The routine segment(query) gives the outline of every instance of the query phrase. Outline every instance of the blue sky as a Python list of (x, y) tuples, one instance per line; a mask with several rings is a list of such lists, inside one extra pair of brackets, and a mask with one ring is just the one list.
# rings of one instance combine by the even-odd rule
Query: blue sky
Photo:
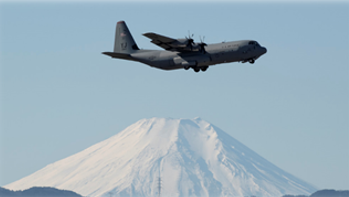
[[(190, 2), (166, 3), (6, 3), (0, 3), (1, 121), (0, 150), (0, 186), (5, 185), (30, 174), (57, 160), (67, 157), (115, 134), (142, 118), (161, 117), (186, 118), (200, 117), (216, 125), (277, 166), (321, 189), (349, 189), (349, 28), (347, 24), (349, 17), (349, 3), (342, 3), (208, 3)], [(195, 73), (191, 70), (161, 71), (139, 63), (112, 59), (100, 53), (104, 51), (111, 51), (113, 47), (115, 26), (118, 20), (125, 20), (139, 48), (160, 49), (141, 34), (154, 32), (176, 38), (187, 36), (189, 29), (194, 35), (194, 39), (199, 40), (199, 36), (205, 36), (205, 43), (250, 39), (256, 40), (268, 49), (268, 53), (260, 58), (254, 65), (237, 63), (224, 64), (211, 67), (204, 73)]]

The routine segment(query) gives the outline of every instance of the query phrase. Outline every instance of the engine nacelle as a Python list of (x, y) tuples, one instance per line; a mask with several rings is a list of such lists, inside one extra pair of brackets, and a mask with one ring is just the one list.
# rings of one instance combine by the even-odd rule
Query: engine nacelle
[(187, 39), (178, 39), (174, 42), (173, 42), (170, 44), (169, 45), (174, 48), (187, 48), (185, 47), (189, 46), (189, 40)]

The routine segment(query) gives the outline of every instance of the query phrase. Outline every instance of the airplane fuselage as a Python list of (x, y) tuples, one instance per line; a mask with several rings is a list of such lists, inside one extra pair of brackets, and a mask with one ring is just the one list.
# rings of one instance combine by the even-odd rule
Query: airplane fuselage
[(113, 52), (103, 52), (103, 54), (116, 58), (135, 61), (143, 63), (153, 67), (165, 70), (186, 69), (192, 68), (195, 72), (206, 71), (209, 66), (217, 64), (235, 62), (248, 62), (253, 63), (261, 56), (267, 52), (266, 48), (259, 45), (258, 42), (251, 40), (245, 40), (229, 42), (225, 42), (214, 44), (198, 43), (194, 43), (192, 38), (180, 39), (174, 39), (154, 33), (145, 33), (143, 35), (153, 40), (151, 42), (166, 50), (147, 50), (139, 49), (127, 27), (124, 21), (118, 21), (116, 28), (114, 50)]
[(138, 52), (131, 54), (131, 57), (136, 61), (141, 62), (150, 66), (166, 70), (183, 69), (186, 65), (191, 66), (199, 66), (197, 67), (209, 66), (217, 64), (235, 62), (244, 62), (251, 60), (255, 60), (265, 53), (266, 53), (266, 49), (264, 47), (248, 44), (252, 40), (245, 40), (241, 41), (226, 42), (215, 44), (210, 44), (205, 47), (206, 53), (197, 52), (195, 53), (183, 53), (170, 51), (156, 50), (141, 50)]

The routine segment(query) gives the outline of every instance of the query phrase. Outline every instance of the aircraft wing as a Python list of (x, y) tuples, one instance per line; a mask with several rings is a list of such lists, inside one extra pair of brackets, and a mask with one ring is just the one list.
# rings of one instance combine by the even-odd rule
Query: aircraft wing
[(164, 36), (154, 33), (145, 33), (144, 36), (150, 38), (152, 43), (153, 43), (166, 50), (171, 50), (174, 48), (170, 46), (170, 44), (175, 42), (178, 40)]
[(179, 39), (175, 39), (164, 36), (154, 33), (145, 33), (143, 35), (151, 39), (151, 42), (166, 50), (171, 51), (175, 51), (183, 53), (195, 53), (205, 51), (204, 46), (206, 46), (206, 44), (202, 42), (201, 43), (197, 43), (195, 44), (192, 38)]

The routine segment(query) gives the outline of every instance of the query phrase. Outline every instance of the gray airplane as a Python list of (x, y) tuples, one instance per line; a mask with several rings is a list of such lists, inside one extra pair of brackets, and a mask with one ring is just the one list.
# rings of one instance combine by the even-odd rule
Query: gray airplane
[(187, 70), (191, 68), (196, 72), (207, 70), (209, 66), (222, 63), (237, 62), (248, 62), (252, 64), (261, 56), (267, 52), (266, 48), (259, 45), (258, 42), (251, 40), (245, 40), (229, 42), (225, 42), (214, 44), (207, 44), (202, 41), (199, 43), (195, 43), (191, 36), (181, 39), (174, 39), (154, 33), (145, 33), (143, 35), (151, 39), (151, 42), (166, 50), (147, 50), (139, 49), (132, 36), (125, 22), (123, 21), (118, 21), (116, 27), (114, 50), (113, 52), (103, 52), (103, 54), (116, 58), (140, 62), (156, 68), (166, 70), (183, 69)]

